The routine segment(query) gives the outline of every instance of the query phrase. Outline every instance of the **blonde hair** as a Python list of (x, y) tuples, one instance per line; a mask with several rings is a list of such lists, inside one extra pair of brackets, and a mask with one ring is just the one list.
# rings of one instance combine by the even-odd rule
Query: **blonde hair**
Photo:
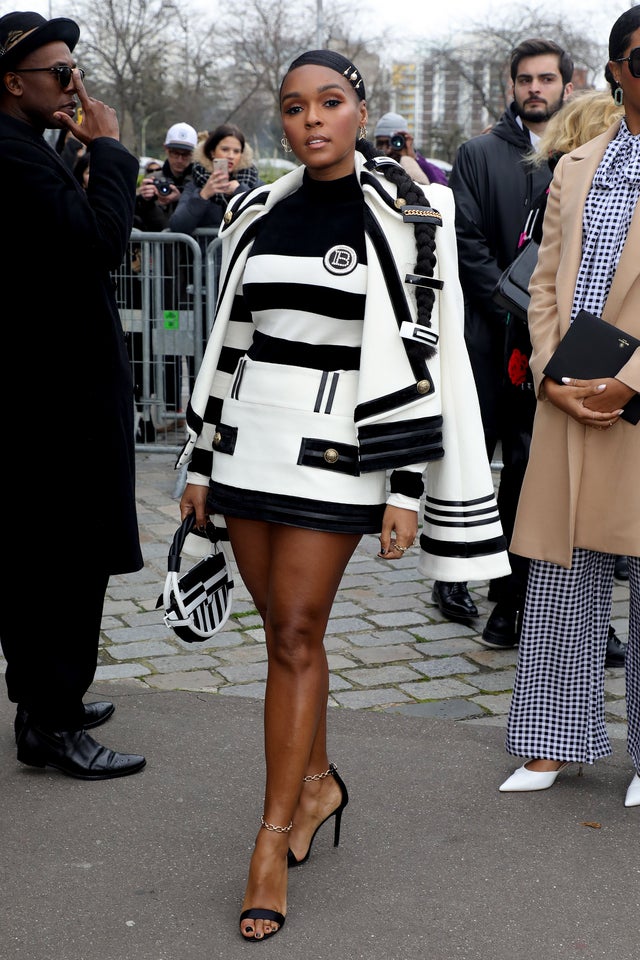
[(529, 158), (534, 165), (541, 165), (557, 154), (564, 154), (582, 145), (602, 133), (618, 119), (624, 115), (624, 108), (615, 104), (609, 89), (603, 91), (593, 90), (576, 90), (560, 109), (551, 117), (539, 141), (535, 153)]

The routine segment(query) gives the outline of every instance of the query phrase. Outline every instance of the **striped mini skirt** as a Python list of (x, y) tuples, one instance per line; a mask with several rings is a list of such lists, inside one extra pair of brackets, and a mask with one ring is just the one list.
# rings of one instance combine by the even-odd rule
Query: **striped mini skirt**
[(318, 530), (362, 534), (379, 532), (386, 501), (386, 471), (360, 474), (354, 414), (359, 371), (325, 371), (256, 361), (244, 356), (239, 362), (223, 405), (213, 442), (213, 465), (208, 506), (211, 511), (222, 515), (268, 521)]

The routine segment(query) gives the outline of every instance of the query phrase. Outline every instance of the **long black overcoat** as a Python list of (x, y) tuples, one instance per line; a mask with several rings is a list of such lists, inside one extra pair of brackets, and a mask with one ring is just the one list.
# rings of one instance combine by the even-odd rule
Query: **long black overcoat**
[(449, 181), (456, 202), (456, 226), (460, 279), (465, 300), (465, 337), (472, 364), (486, 431), (491, 438), (490, 447), (495, 443), (496, 421), (502, 416), (503, 400), (500, 392), (505, 376), (504, 342), (507, 314), (493, 299), (493, 291), (502, 272), (515, 258), (521, 233), (534, 202), (549, 184), (551, 172), (546, 164), (537, 167), (525, 160), (533, 151), (528, 132), (517, 123), (515, 106), (512, 102), (491, 131), (468, 140), (458, 148)]
[(12, 540), (21, 534), (46, 561), (51, 575), (72, 576), (72, 571), (62, 569), (73, 555), (78, 574), (84, 562), (97, 565), (110, 574), (138, 570), (142, 565), (135, 502), (135, 464), (132, 378), (111, 275), (123, 260), (131, 230), (138, 162), (116, 139), (102, 137), (91, 143), (89, 191), (85, 192), (43, 137), (27, 123), (0, 113), (0, 324), (4, 434), (2, 474), (3, 531), (10, 561)]

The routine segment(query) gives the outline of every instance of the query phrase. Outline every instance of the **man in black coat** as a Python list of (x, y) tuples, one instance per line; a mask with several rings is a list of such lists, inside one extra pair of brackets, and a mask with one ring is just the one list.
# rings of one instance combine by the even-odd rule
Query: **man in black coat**
[[(521, 42), (512, 52), (510, 64), (513, 101), (490, 132), (474, 137), (459, 147), (449, 179), (455, 198), (460, 278), (465, 300), (465, 337), (477, 387), (488, 455), (491, 461), (500, 440), (503, 465), (498, 494), (498, 505), (503, 529), (508, 541), (512, 534), (517, 503), (528, 456), (535, 404), (530, 382), (515, 387), (505, 381), (505, 335), (507, 322), (516, 322), (491, 297), (502, 271), (516, 258), (519, 240), (533, 203), (549, 184), (552, 175), (545, 165), (535, 167), (526, 161), (551, 116), (556, 113), (572, 90), (573, 62), (567, 53), (551, 40), (531, 39)], [(488, 646), (512, 648), (518, 641), (518, 616), (523, 603), (527, 574), (527, 562), (510, 554), (513, 575), (491, 582), (489, 599), (498, 601), (481, 636)], [(434, 599), (446, 613), (447, 604), (464, 603), (466, 584), (434, 583)]]
[[(119, 142), (118, 122), (113, 109), (88, 96), (71, 53), (80, 37), (77, 23), (63, 17), (48, 21), (35, 12), (13, 12), (0, 18), (0, 181), (3, 185), (0, 256), (4, 280), (0, 304), (3, 322), (2, 381), (4, 410), (13, 414), (12, 452), (6, 455), (2, 473), (3, 529), (6, 571), (0, 579), (0, 639), (7, 664), (6, 677), (9, 699), (17, 705), (15, 728), (19, 760), (29, 765), (54, 767), (73, 777), (94, 780), (131, 774), (144, 767), (145, 757), (112, 752), (98, 743), (85, 731), (107, 720), (114, 708), (110, 702), (82, 703), (96, 671), (103, 604), (110, 574), (138, 571), (142, 566), (134, 492), (133, 396), (131, 374), (110, 273), (121, 264), (131, 232), (138, 162)], [(91, 152), (91, 175), (86, 193), (42, 135), (45, 130), (67, 127)], [(84, 114), (80, 125), (74, 121), (78, 100)]]

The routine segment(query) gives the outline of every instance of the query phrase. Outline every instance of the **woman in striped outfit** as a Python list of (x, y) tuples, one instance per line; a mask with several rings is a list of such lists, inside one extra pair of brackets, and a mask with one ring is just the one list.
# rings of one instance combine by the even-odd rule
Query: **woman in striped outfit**
[(181, 516), (194, 512), (200, 526), (210, 513), (223, 515), (236, 562), (264, 623), (268, 658), (265, 710), (266, 781), (263, 814), (252, 858), (240, 922), (242, 937), (259, 941), (282, 929), (286, 913), (287, 868), (306, 861), (318, 826), (334, 817), (336, 845), (348, 791), (327, 755), (328, 668), (323, 639), (334, 598), (347, 564), (363, 534), (379, 534), (381, 560), (396, 563), (415, 542), (425, 468), (430, 501), (421, 538), (425, 575), (446, 571), (481, 579), (509, 570), (489, 469), (484, 453), (477, 399), (464, 344), (462, 299), (458, 279), (452, 194), (446, 186), (428, 186), (428, 198), (394, 160), (375, 156), (364, 137), (367, 118), (364, 83), (357, 68), (337, 52), (322, 50), (305, 53), (290, 66), (280, 91), (285, 150), (290, 147), (302, 166), (272, 184), (231, 200), (222, 229), (222, 268), (216, 317), (187, 412), (189, 438), (178, 464), (188, 463), (188, 481), (181, 503)]
[(578, 380), (568, 374), (559, 384), (542, 373), (562, 337), (582, 308), (640, 339), (640, 14), (638, 4), (618, 18), (609, 37), (609, 61), (606, 73), (616, 103), (624, 103), (625, 115), (601, 135), (560, 158), (548, 196), (539, 260), (530, 284), (531, 300), (528, 316), (533, 351), (530, 363), (538, 396), (530, 456), (518, 508), (511, 550), (531, 559), (517, 670), (508, 722), (506, 747), (510, 754), (531, 758), (500, 786), (502, 792), (543, 790), (554, 784), (560, 771), (570, 763), (591, 763), (612, 753), (605, 722), (604, 671), (616, 555), (628, 555), (630, 595), (629, 636), (626, 659), (627, 748), (636, 772), (627, 788), (625, 806), (640, 806), (640, 466), (640, 427), (624, 417), (624, 407), (640, 393), (640, 347), (613, 377)]

